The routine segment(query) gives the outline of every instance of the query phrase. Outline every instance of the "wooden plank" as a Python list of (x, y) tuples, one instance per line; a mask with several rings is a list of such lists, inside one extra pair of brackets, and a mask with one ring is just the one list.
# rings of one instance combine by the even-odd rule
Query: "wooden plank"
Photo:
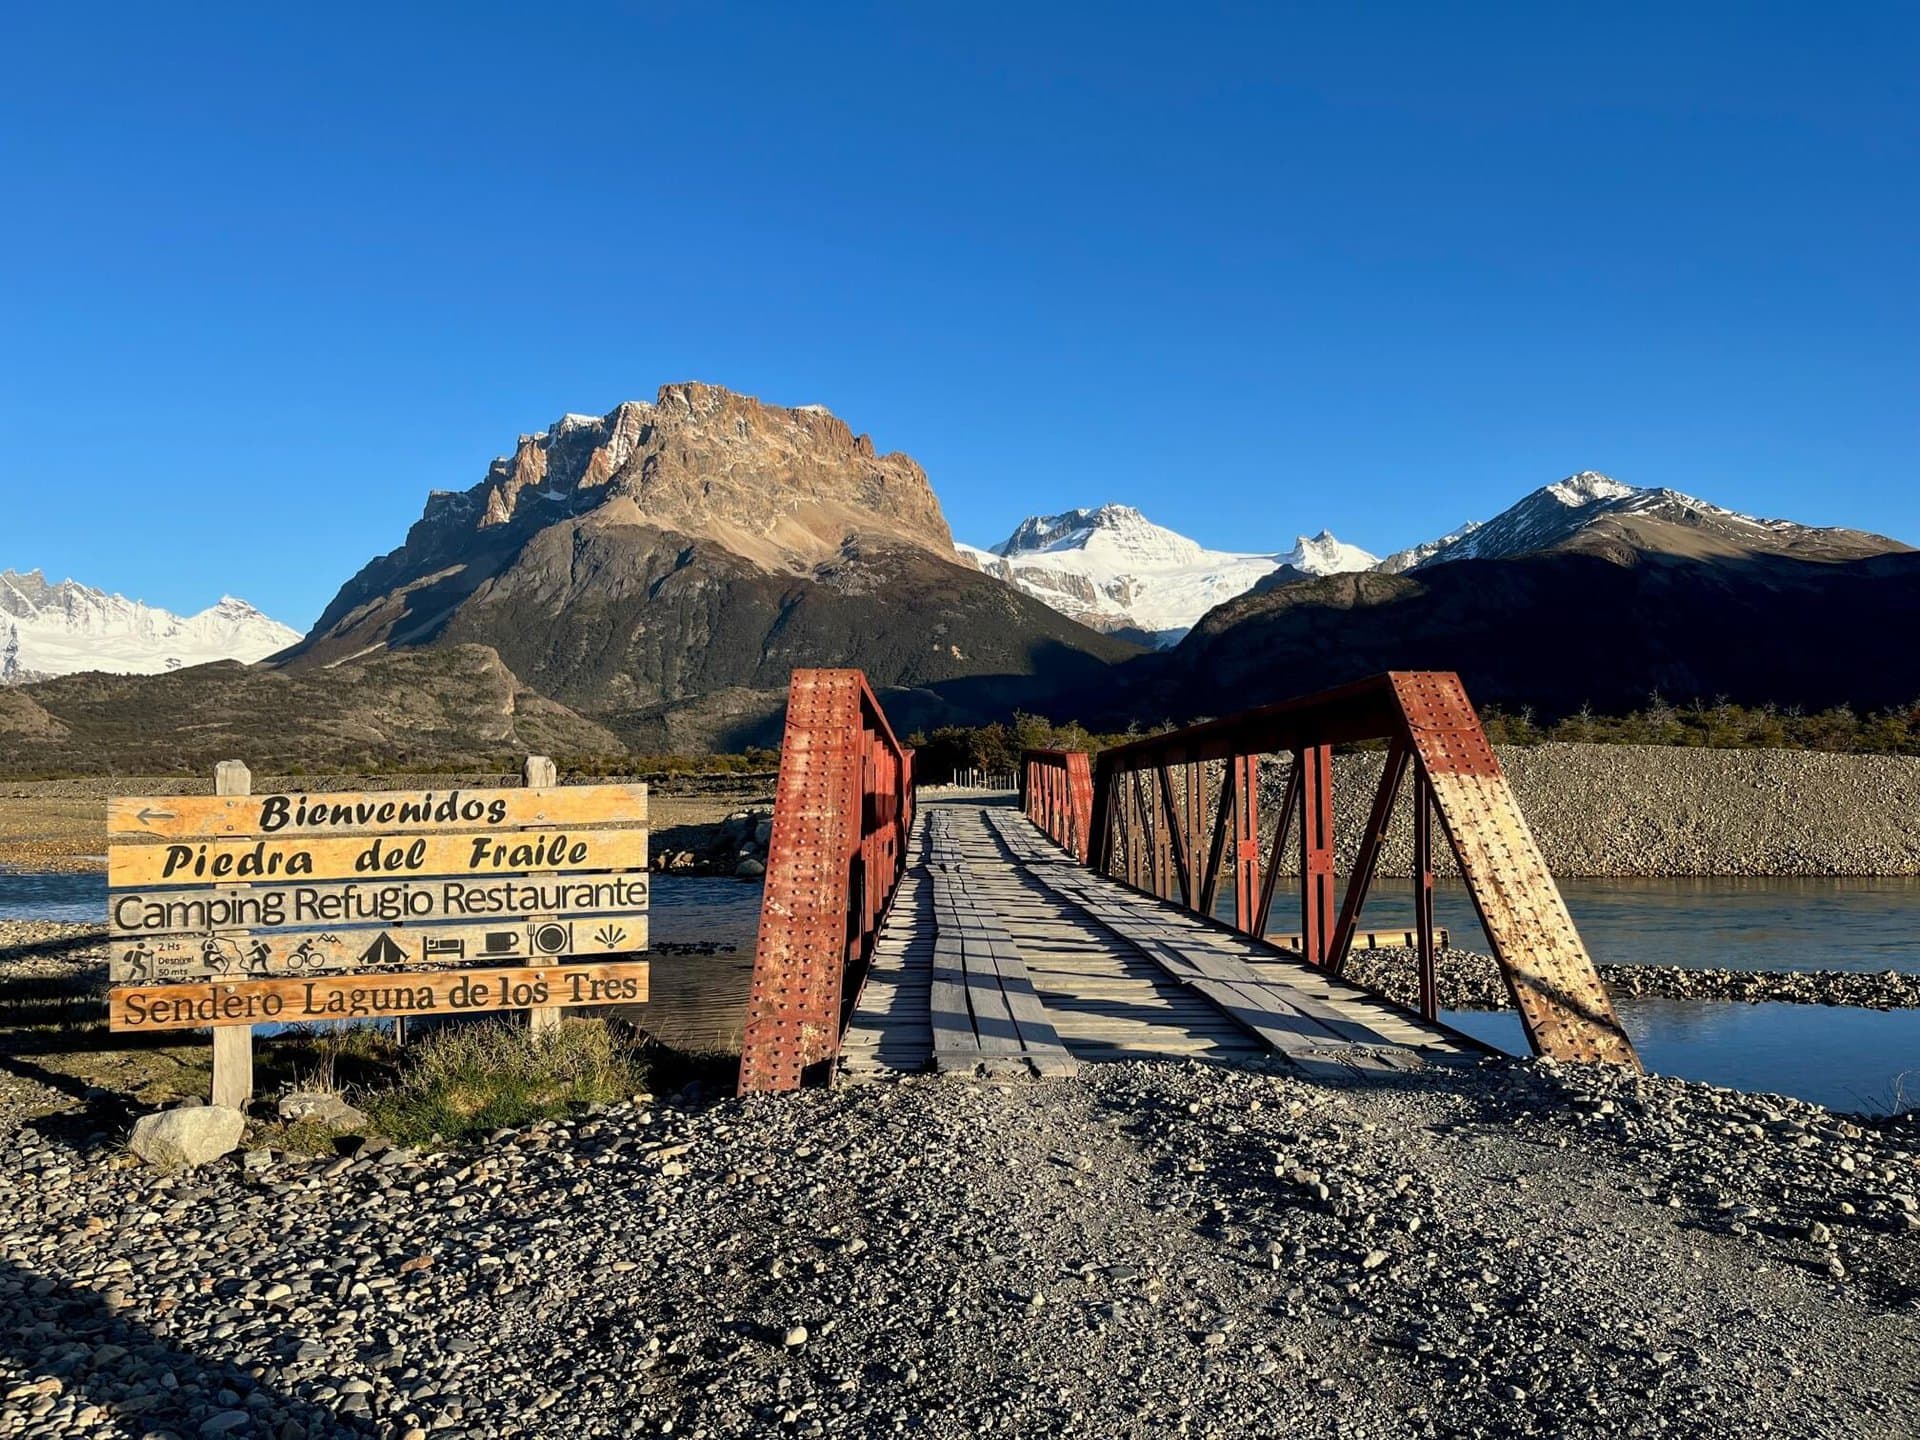
[(400, 875), (415, 877), (646, 869), (647, 830), (636, 829), (491, 831), (466, 836), (382, 836), (351, 838), (225, 839), (114, 846), (109, 849), (108, 880), (110, 888), (287, 882), (291, 880), (370, 879)]
[(109, 953), (109, 978), (115, 985), (196, 979), (291, 977), (311, 974), (447, 967), (483, 960), (524, 962), (541, 955), (570, 956), (623, 954), (648, 948), (648, 916), (636, 913), (595, 918), (539, 916), (469, 924), (407, 924), (332, 930), (274, 930), (140, 936), (114, 941)]
[(246, 932), (287, 927), (318, 929), (431, 921), (498, 924), (548, 916), (579, 921), (602, 916), (621, 917), (646, 908), (651, 881), (643, 869), (617, 874), (417, 878), (186, 890), (125, 890), (109, 893), (109, 929), (117, 937)]
[[(1351, 949), (1376, 950), (1385, 948), (1414, 949), (1418, 943), (1418, 931), (1412, 928), (1398, 928), (1356, 930), (1352, 936)], [(1270, 933), (1263, 937), (1266, 943), (1297, 951), (1302, 947), (1302, 936), (1297, 932), (1280, 934)], [(1437, 927), (1434, 933), (1436, 946), (1443, 949), (1450, 945), (1450, 933), (1446, 927)]]
[(1017, 1031), (995, 968), (985, 946), (978, 940), (962, 940), (962, 964), (967, 999), (979, 1048), (983, 1054), (1014, 1051), (1021, 1048)]
[(1227, 982), (1256, 992), (1272, 991), (1271, 1004), (1283, 1004), (1322, 1026), (1330, 1038), (1367, 1047), (1393, 1044), (1363, 1019), (1344, 1007), (1321, 971), (1303, 974), (1302, 981), (1318, 980), (1319, 987), (1278, 981), (1273, 971), (1262, 976), (1245, 961), (1212, 949), (1203, 943), (1176, 944), (1164, 940), (1160, 943), (1180, 954), (1186, 962), (1202, 971), (1210, 979)]
[(1352, 1048), (1329, 1042), (1323, 1034), (1303, 1032), (1292, 1023), (1294, 1018), (1249, 998), (1240, 988), (1220, 981), (1202, 980), (1194, 987), (1308, 1078), (1330, 1082), (1352, 1081), (1359, 1074), (1344, 1052)]
[[(1188, 985), (1270, 1045), (1283, 1033), (1295, 1048), (1309, 1044), (1318, 1052), (1336, 1052), (1344, 1046), (1356, 1047), (1345, 1072), (1419, 1068), (1421, 1060), (1402, 1043), (1368, 1024), (1365, 1016), (1354, 1012), (1320, 971), (1303, 971), (1298, 986), (1288, 979), (1277, 983), (1271, 965), (1268, 974), (1257, 973), (1245, 958), (1217, 947), (1208, 933), (1150, 901), (1102, 885), (1083, 873), (1053, 873), (1038, 877), (1039, 881), (1127, 942), (1175, 978)], [(990, 823), (1009, 839), (1010, 828), (996, 815)]]
[(936, 939), (932, 958), (929, 994), (929, 1014), (934, 1058), (940, 1069), (970, 1067), (978, 1061), (980, 1049), (968, 1006), (962, 956), (957, 939)]
[(215, 1027), (216, 1038), (222, 1028), (260, 1023), (293, 1023), (373, 1017), (459, 1014), (540, 1006), (567, 1006), (644, 1003), (649, 997), (649, 961), (633, 961), (540, 968), (487, 968), (380, 976), (355, 976), (164, 985), (115, 989), (110, 992), (110, 1028), (115, 1031), (154, 1031)]
[(1022, 1052), (1040, 1075), (1049, 1077), (1073, 1075), (1077, 1070), (1033, 984), (1029, 970), (1008, 937), (995, 944), (989, 954), (999, 978), (1002, 995), (1015, 1029)]
[(338, 792), (284, 792), (245, 796), (115, 796), (108, 801), (107, 834), (111, 841), (362, 834), (399, 831), (411, 834), (532, 828), (646, 825), (649, 789), (643, 784), (521, 788)]
[[(929, 854), (936, 863), (932, 876), (937, 954), (959, 955), (959, 976), (976, 1049), (970, 1056), (960, 1045), (951, 1046), (943, 1069), (976, 1068), (983, 1063), (990, 1073), (1010, 1074), (1008, 1062), (1021, 1062), (1043, 1076), (1070, 1075), (1077, 1069), (1047, 1017), (1012, 939), (993, 907), (976, 890), (970, 861), (954, 828), (952, 814), (942, 811), (929, 822)], [(941, 1054), (936, 1022), (936, 1059)]]

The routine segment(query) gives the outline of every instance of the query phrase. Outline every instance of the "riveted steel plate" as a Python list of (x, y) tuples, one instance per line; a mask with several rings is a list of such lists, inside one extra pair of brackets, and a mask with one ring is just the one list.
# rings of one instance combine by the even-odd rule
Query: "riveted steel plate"
[(838, 1044), (840, 996), (848, 949), (850, 863), (861, 839), (863, 732), (861, 709), (864, 678), (855, 670), (795, 670), (791, 680), (747, 1020), (744, 1032), (739, 1087), (741, 1093), (797, 1089), (808, 1066), (832, 1057)]
[(1535, 1051), (1562, 1059), (1640, 1065), (1458, 677), (1450, 672), (1396, 672), (1390, 678), (1406, 720), (1409, 738), (1429, 783), (1438, 813)]

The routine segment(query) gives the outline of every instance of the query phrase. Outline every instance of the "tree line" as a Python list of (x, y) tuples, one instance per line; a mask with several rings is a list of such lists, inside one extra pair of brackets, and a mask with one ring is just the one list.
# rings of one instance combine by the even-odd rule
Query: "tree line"
[[(1528, 746), (1550, 743), (1643, 744), (1706, 748), (1794, 749), (1838, 753), (1920, 755), (1920, 703), (1867, 713), (1842, 705), (1808, 713), (1797, 707), (1743, 706), (1724, 700), (1675, 705), (1654, 694), (1645, 706), (1622, 715), (1599, 715), (1587, 708), (1554, 720), (1539, 720), (1530, 708), (1479, 707), (1480, 718), (1493, 744)], [(1076, 721), (1057, 723), (1043, 716), (1020, 713), (1012, 721), (973, 726), (950, 725), (913, 733), (906, 740), (916, 751), (916, 774), (935, 780), (960, 769), (977, 768), (999, 773), (1017, 770), (1022, 750), (1033, 748), (1096, 751), (1173, 728), (1171, 721), (1150, 727), (1136, 725), (1123, 732), (1094, 732)]]

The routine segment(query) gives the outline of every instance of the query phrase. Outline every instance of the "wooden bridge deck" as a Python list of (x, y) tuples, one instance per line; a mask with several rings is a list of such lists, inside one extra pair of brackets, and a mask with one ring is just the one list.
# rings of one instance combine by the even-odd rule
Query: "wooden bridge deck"
[(1269, 945), (1208, 925), (1185, 911), (1087, 872), (1009, 805), (973, 800), (923, 804), (915, 821), (908, 864), (842, 1045), (840, 1069), (851, 1077), (930, 1070), (993, 1076), (1070, 1074), (1079, 1063), (1132, 1058), (1198, 1058), (1229, 1063), (1276, 1055), (1303, 1073), (1349, 1080), (1476, 1058), (1480, 1052), (1459, 1038)]

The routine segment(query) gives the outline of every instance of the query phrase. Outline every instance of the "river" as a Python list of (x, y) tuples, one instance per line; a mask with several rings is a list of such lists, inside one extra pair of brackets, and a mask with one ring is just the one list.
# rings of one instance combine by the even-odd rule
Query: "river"
[[(1605, 963), (1760, 969), (1920, 970), (1920, 879), (1574, 879), (1561, 882), (1566, 901), (1593, 955)], [(1880, 1110), (1920, 1101), (1920, 1011), (1877, 1012), (1844, 1007), (1623, 998), (1620, 1013), (1650, 1069), (1739, 1088), (1790, 1094), (1841, 1109)], [(655, 943), (712, 950), (706, 954), (662, 954), (655, 962), (653, 1003), (636, 1017), (670, 1043), (724, 1047), (737, 1044), (758, 916), (759, 888), (739, 880), (655, 876), (651, 931)], [(0, 874), (0, 919), (60, 919), (98, 922), (104, 915), (104, 880), (99, 874)], [(1441, 885), (1435, 909), (1457, 945), (1485, 949), (1470, 903), (1460, 886)], [(1510, 1013), (1459, 1012), (1448, 1020), (1505, 1049), (1524, 1050), (1517, 1018)], [(1387, 880), (1367, 907), (1365, 923), (1384, 928), (1408, 923), (1405, 883)]]

